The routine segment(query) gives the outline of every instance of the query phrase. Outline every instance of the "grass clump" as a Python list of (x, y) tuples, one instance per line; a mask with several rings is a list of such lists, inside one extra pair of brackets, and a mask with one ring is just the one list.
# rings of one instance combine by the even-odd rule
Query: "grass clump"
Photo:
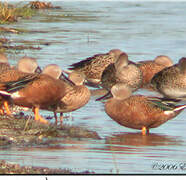
[(29, 7), (29, 5), (25, 5), (21, 7), (21, 6), (17, 4), (15, 5), (11, 5), (5, 2), (0, 2), (0, 24), (10, 23), (12, 22), (16, 22), (18, 19), (18, 17), (25, 18), (29, 18), (35, 14), (36, 12), (35, 10)]
[(29, 18), (36, 14), (36, 10), (32, 9), (29, 5), (25, 5), (22, 7), (15, 8), (15, 12), (16, 16), (25, 18)]

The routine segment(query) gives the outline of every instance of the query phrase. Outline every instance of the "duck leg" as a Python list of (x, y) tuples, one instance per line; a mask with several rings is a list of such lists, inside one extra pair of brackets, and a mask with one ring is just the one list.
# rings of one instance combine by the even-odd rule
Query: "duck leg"
[(4, 110), (1, 105), (0, 110), (0, 115), (4, 115)]
[(148, 130), (145, 126), (143, 127), (142, 128), (142, 135), (145, 135), (149, 133), (149, 128)]
[(55, 123), (57, 126), (58, 122), (57, 113), (55, 111), (54, 113)]
[(38, 107), (34, 107), (33, 110), (35, 116), (35, 120), (45, 124), (46, 124), (50, 123), (39, 114), (39, 108)]
[(64, 124), (63, 123), (63, 114), (64, 113), (60, 112), (60, 125)]
[(8, 105), (8, 101), (4, 101), (3, 104), (5, 108), (7, 115), (11, 116), (12, 114), (10, 110)]

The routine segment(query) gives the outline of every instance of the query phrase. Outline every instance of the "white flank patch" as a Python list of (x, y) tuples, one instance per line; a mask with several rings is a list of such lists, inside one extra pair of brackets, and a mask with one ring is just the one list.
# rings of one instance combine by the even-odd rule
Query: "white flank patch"
[(184, 105), (175, 109), (173, 110), (176, 111), (186, 108), (186, 105)]
[(164, 111), (165, 116), (166, 115), (169, 115), (175, 112), (176, 111), (182, 110), (182, 109), (186, 108), (186, 105), (184, 105), (176, 108), (172, 111)]
[(0, 89), (0, 94), (4, 95), (11, 96), (11, 94), (5, 91), (1, 91)]
[(169, 115), (173, 113), (173, 111), (164, 111), (165, 116), (166, 115)]
[(11, 98), (13, 98), (13, 99), (21, 97), (18, 91), (16, 91), (16, 92), (11, 94)]

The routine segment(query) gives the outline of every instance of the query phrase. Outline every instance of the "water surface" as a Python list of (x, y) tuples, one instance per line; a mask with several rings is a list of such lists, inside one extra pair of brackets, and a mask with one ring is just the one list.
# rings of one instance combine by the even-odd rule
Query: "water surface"
[[(186, 6), (186, 2), (124, 2), (53, 2), (54, 5), (62, 6), (62, 9), (46, 10), (44, 15), (36, 16), (28, 20), (22, 20), (15, 24), (6, 26), (9, 27), (21, 28), (33, 31), (41, 31), (37, 33), (9, 34), (11, 40), (17, 44), (21, 44), (21, 41), (26, 40), (33, 41), (32, 45), (42, 47), (41, 51), (33, 50), (26, 50), (19, 54), (9, 55), (10, 63), (15, 65), (19, 57), (25, 55), (32, 56), (38, 59), (39, 65), (42, 67), (50, 63), (56, 63), (65, 69), (71, 64), (98, 53), (108, 52), (110, 49), (119, 48), (128, 53), (130, 59), (136, 62), (142, 60), (154, 59), (157, 55), (165, 55), (170, 56), (175, 63), (182, 57), (186, 55), (185, 47), (186, 43), (185, 37), (186, 31), (186, 15), (185, 10)], [(186, 136), (185, 132), (186, 124), (185, 118), (186, 112), (181, 113), (180, 115), (157, 128), (151, 130), (151, 134), (147, 136), (142, 136), (139, 131), (121, 126), (109, 118), (104, 111), (103, 103), (95, 102), (96, 97), (92, 97), (88, 104), (84, 107), (72, 113), (70, 118), (66, 118), (63, 123), (77, 125), (95, 131), (100, 135), (101, 140), (86, 139), (82, 141), (76, 139), (72, 141), (64, 140), (60, 143), (48, 147), (40, 146), (29, 148), (20, 147), (0, 150), (0, 158), (23, 165), (46, 166), (52, 168), (69, 168), (79, 172), (86, 170), (93, 171), (97, 173), (148, 173), (185, 173), (184, 163), (186, 163)], [(175, 165), (178, 168), (170, 169), (162, 169), (162, 165)], [(50, 112), (42, 111), (43, 115), (53, 115)], [(140, 90), (138, 93), (150, 94), (149, 92)], [(51, 42), (48, 46), (39, 44), (44, 43)]]

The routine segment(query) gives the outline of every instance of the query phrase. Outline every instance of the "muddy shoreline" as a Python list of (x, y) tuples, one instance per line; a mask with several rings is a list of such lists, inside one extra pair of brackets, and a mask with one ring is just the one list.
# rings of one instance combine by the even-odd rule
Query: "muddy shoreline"
[[(80, 141), (87, 138), (96, 139), (101, 139), (97, 133), (77, 126), (61, 125), (57, 125), (52, 123), (48, 124), (43, 124), (36, 122), (32, 116), (25, 116), (23, 112), (21, 112), (11, 117), (5, 115), (0, 117), (0, 149), (8, 149), (14, 147), (34, 147), (41, 146), (48, 147), (53, 144), (61, 144), (65, 140), (76, 140)], [(13, 41), (10, 39), (8, 34), (17, 34), (30, 33), (31, 35), (34, 33), (47, 33), (47, 31), (30, 31), (30, 30), (14, 28), (10, 27), (6, 27), (6, 24), (17, 23), (21, 19), (29, 19), (33, 16), (40, 15), (38, 9), (58, 9), (62, 7), (54, 6), (50, 3), (36, 1), (28, 4), (22, 4), (17, 7), (16, 5), (12, 5), (5, 3), (0, 3), (0, 7), (1, 11), (7, 12), (8, 16), (0, 15), (1, 24), (5, 25), (0, 27), (1, 38), (0, 36), (0, 51), (8, 53), (15, 53), (16, 50), (20, 52), (26, 49), (35, 50), (41, 50), (40, 45), (49, 46), (51, 42), (33, 42), (28, 40), (22, 41)], [(53, 169), (45, 167), (24, 166), (3, 160), (0, 160), (0, 174), (91, 174), (95, 172), (84, 171), (79, 173), (69, 169)], [(44, 117), (50, 121), (51, 117)], [(94, 96), (97, 92), (93, 92)]]
[[(80, 141), (86, 138), (100, 139), (99, 135), (93, 131), (87, 130), (83, 128), (75, 126), (61, 125), (56, 125), (51, 123), (49, 124), (42, 124), (34, 120), (33, 117), (29, 116), (19, 115), (14, 116), (16, 117), (0, 116), (0, 147), (2, 149), (8, 149), (14, 147), (31, 147), (42, 146), (46, 147), (51, 146), (54, 144), (59, 144), (65, 140), (70, 140), (77, 139)], [(22, 166), (18, 164), (13, 164), (9, 162), (4, 161), (0, 161), (0, 174), (91, 174), (94, 172), (85, 171), (78, 173), (68, 169), (53, 169), (45, 167), (26, 166)]]
[(0, 162), (0, 175), (5, 174), (3, 175), (14, 174), (25, 174), (29, 175), (36, 174), (40, 174), (44, 175), (44, 174), (48, 175), (52, 175), (59, 174), (57, 175), (78, 174), (96, 174), (93, 172), (87, 171), (77, 172), (73, 172), (73, 170), (67, 169), (54, 169), (43, 167), (25, 166), (20, 166), (19, 164), (9, 163), (3, 160), (1, 161)]

